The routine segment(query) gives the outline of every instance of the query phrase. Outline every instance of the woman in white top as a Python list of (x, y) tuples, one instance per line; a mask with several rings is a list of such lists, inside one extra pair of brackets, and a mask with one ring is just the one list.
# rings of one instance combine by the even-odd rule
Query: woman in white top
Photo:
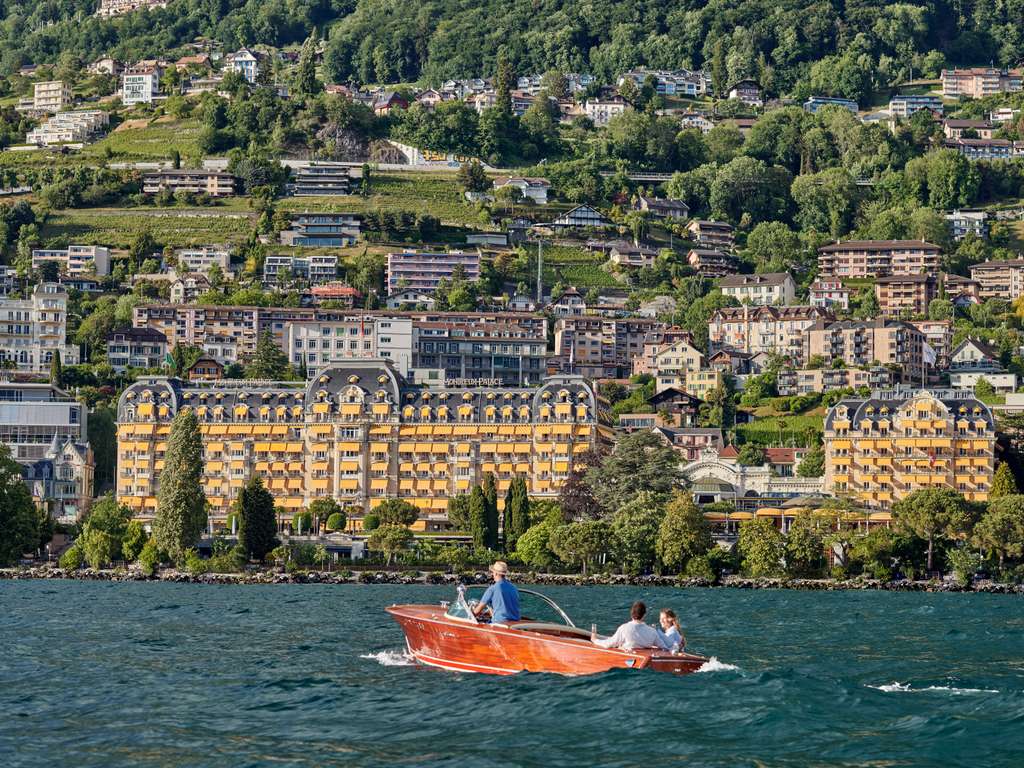
[(682, 632), (679, 622), (675, 613), (672, 609), (662, 609), (660, 615), (661, 635), (666, 644), (674, 653), (684, 651), (686, 642), (685, 636)]

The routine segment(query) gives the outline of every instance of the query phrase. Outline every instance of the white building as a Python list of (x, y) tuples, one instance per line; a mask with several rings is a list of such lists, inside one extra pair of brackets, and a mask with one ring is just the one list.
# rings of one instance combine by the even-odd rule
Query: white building
[(258, 56), (248, 49), (244, 48), (236, 52), (229, 54), (225, 57), (225, 71), (239, 73), (248, 83), (255, 83), (259, 73), (260, 65)]
[(327, 283), (337, 279), (338, 265), (338, 258), (336, 254), (326, 254), (306, 256), (297, 256), (274, 254), (265, 257), (263, 271), (263, 282), (266, 286), (278, 283), (282, 277), (282, 273), (286, 270), (292, 280), (299, 280), (314, 285)]
[(179, 249), (175, 251), (179, 272), (197, 272), (208, 274), (211, 267), (218, 266), (226, 275), (230, 270), (230, 252), (226, 249), (214, 246), (202, 246), (204, 247)]
[(837, 307), (845, 310), (849, 309), (850, 296), (852, 291), (839, 280), (819, 280), (812, 284), (809, 291), (809, 304), (813, 306), (827, 308)]
[(95, 245), (71, 245), (63, 249), (33, 249), (32, 254), (32, 269), (39, 269), (41, 265), (48, 262), (57, 263), (60, 267), (63, 274), (72, 277), (87, 275), (94, 275), (100, 277), (109, 275), (111, 268), (109, 248)]
[(285, 333), (285, 347), (290, 360), (296, 366), (304, 363), (311, 372), (340, 362), (364, 358), (386, 358), (392, 361), (398, 371), (404, 376), (408, 375), (412, 365), (413, 353), (413, 334), (412, 319), (407, 317), (385, 317), (369, 315), (365, 317), (348, 316), (344, 319), (289, 323)]
[(17, 371), (33, 373), (44, 373), (48, 371), (55, 351), (59, 351), (62, 363), (66, 365), (79, 364), (79, 347), (66, 344), (67, 316), (67, 294), (61, 285), (54, 283), (41, 283), (35, 289), (31, 299), (0, 299), (0, 361), (9, 361)]
[(944, 216), (949, 223), (954, 241), (960, 241), (970, 233), (981, 239), (986, 239), (988, 234), (988, 227), (987, 223), (988, 215), (985, 211), (964, 211), (956, 210)]
[(607, 126), (610, 120), (615, 117), (624, 113), (628, 106), (626, 102), (618, 97), (613, 99), (588, 99), (584, 105), (584, 111), (587, 116), (593, 123), (595, 127), (603, 127)]
[(108, 113), (100, 110), (75, 110), (54, 115), (26, 134), (26, 143), (44, 146), (67, 143), (77, 143), (85, 141), (108, 125), (109, 119)]
[(723, 295), (734, 297), (740, 304), (765, 305), (787, 305), (795, 302), (796, 292), (796, 285), (791, 275), (787, 272), (781, 273), (769, 273), (750, 275), (729, 275), (722, 278), (719, 285)]
[(141, 103), (150, 104), (159, 93), (160, 71), (158, 67), (145, 65), (128, 68), (122, 75), (122, 102), (126, 107)]
[(71, 84), (59, 80), (34, 83), (33, 102), (33, 108), (35, 112), (44, 113), (57, 113), (63, 111), (73, 103), (73, 93)]
[(508, 187), (512, 187), (519, 190), (522, 198), (530, 200), (537, 204), (547, 204), (551, 184), (547, 179), (538, 177), (524, 177), (502, 176), (494, 179), (493, 184), (495, 191)]

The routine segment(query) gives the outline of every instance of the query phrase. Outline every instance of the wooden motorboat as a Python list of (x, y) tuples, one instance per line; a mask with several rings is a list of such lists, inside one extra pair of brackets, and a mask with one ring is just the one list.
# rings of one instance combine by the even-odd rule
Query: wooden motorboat
[(683, 674), (697, 671), (708, 659), (695, 654), (666, 652), (660, 649), (606, 649), (591, 643), (591, 632), (577, 627), (553, 600), (536, 592), (520, 589), (520, 594), (537, 598), (554, 610), (562, 623), (536, 620), (524, 616), (522, 620), (501, 624), (477, 619), (461, 585), (456, 601), (436, 605), (392, 605), (386, 609), (402, 627), (410, 655), (421, 664), (457, 671), (504, 675), (526, 672), (544, 672), (572, 675), (593, 674), (619, 668), (646, 669)]

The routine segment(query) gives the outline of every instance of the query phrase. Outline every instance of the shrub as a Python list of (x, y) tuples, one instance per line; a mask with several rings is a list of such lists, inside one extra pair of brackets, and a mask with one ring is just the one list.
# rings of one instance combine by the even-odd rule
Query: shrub
[(139, 565), (141, 570), (146, 576), (150, 577), (154, 576), (161, 559), (154, 539), (150, 538), (143, 547), (137, 559)]
[(209, 572), (209, 566), (208, 561), (202, 559), (199, 555), (197, 549), (191, 548), (186, 551), (184, 559), (184, 567), (187, 572), (193, 575), (199, 575)]
[(345, 529), (346, 520), (345, 515), (341, 513), (333, 513), (328, 518), (326, 522), (326, 529), (329, 531), (339, 531)]
[(707, 554), (696, 556), (690, 559), (685, 568), (685, 576), (692, 578), (699, 578), (713, 581), (717, 578), (715, 571)]
[(84, 561), (84, 555), (82, 550), (78, 545), (74, 545), (65, 551), (61, 556), (59, 560), (60, 567), (67, 570), (76, 570), (80, 568)]
[(963, 547), (951, 550), (947, 554), (947, 562), (952, 567), (955, 582), (962, 587), (966, 587), (970, 585), (974, 575), (980, 565), (980, 560), (977, 554)]
[(380, 526), (380, 520), (379, 516), (373, 513), (366, 514), (363, 519), (363, 525), (362, 527), (364, 532), (369, 532), (374, 530)]

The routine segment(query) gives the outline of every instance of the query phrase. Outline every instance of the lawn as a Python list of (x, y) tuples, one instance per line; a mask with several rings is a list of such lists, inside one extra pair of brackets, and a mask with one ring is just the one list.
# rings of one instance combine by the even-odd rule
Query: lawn
[(56, 211), (50, 214), (40, 234), (46, 246), (71, 244), (102, 244), (117, 248), (128, 248), (138, 233), (148, 230), (159, 245), (183, 246), (209, 244), (230, 244), (243, 242), (253, 227), (250, 215), (243, 213), (224, 213), (208, 209), (111, 209), (100, 208)]

